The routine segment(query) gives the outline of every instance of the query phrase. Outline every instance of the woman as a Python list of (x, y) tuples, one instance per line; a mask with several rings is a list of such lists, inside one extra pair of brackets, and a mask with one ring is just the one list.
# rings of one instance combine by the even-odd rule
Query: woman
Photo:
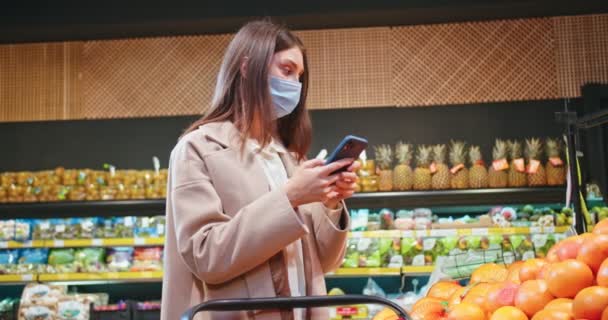
[[(327, 294), (323, 275), (340, 266), (344, 254), (349, 218), (342, 200), (352, 196), (357, 178), (353, 172), (358, 168), (351, 159), (325, 165), (322, 160), (304, 161), (311, 139), (311, 127), (305, 104), (308, 85), (308, 73), (305, 50), (300, 40), (287, 29), (265, 21), (247, 23), (235, 36), (228, 48), (221, 66), (210, 111), (185, 132), (171, 154), (167, 202), (167, 227), (161, 320), (175, 320), (187, 308), (207, 300), (227, 298), (252, 298)], [(199, 315), (199, 319), (328, 319), (328, 314), (322, 309), (288, 311), (219, 312)], [(348, 171), (333, 175), (333, 171), (348, 166)]]

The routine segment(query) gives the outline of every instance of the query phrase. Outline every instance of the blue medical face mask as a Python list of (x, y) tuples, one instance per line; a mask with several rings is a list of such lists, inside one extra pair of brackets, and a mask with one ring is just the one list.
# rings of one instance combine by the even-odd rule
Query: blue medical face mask
[(302, 84), (300, 82), (285, 80), (274, 76), (270, 76), (270, 92), (275, 112), (276, 118), (281, 118), (293, 112), (300, 100)]

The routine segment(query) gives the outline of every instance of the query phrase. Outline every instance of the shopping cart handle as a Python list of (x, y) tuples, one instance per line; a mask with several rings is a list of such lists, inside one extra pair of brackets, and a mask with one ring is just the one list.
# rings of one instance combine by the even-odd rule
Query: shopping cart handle
[(267, 298), (241, 299), (211, 300), (193, 307), (189, 309), (181, 316), (180, 320), (192, 320), (195, 314), (202, 311), (230, 311), (279, 309), (284, 310), (288, 310), (296, 308), (304, 308), (323, 307), (343, 305), (364, 304), (377, 304), (387, 306), (396, 312), (400, 319), (407, 320), (413, 319), (397, 304), (387, 299), (374, 296), (358, 295), (339, 295), (337, 296), (322, 296)]

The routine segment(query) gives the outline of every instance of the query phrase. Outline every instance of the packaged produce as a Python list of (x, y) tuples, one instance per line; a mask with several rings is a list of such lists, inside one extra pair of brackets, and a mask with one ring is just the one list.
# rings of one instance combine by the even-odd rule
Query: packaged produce
[(530, 259), (535, 258), (534, 246), (530, 235), (511, 235), (509, 239), (513, 249), (513, 251), (517, 260), (526, 260)]
[(50, 220), (51, 229), (53, 233), (53, 239), (68, 239), (67, 236), (69, 235), (68, 226), (68, 221), (65, 219), (50, 219), (49, 222)]
[(150, 247), (146, 248), (135, 248), (134, 253), (133, 265), (130, 270), (134, 272), (145, 271), (162, 271), (162, 247)]
[(35, 283), (31, 283), (26, 285), (23, 291), (21, 301), (21, 305), (41, 305), (52, 306), (56, 305), (59, 300), (66, 292), (66, 286), (61, 286)]
[(381, 229), (385, 230), (389, 230), (394, 229), (394, 224), (395, 216), (393, 212), (389, 209), (382, 209), (379, 214), (380, 215)]
[(359, 252), (357, 249), (357, 243), (356, 239), (349, 239), (347, 243), (347, 247), (344, 260), (342, 266), (342, 267), (347, 268), (357, 268), (359, 265)]
[(0, 274), (13, 274), (17, 273), (18, 251), (16, 250), (0, 250)]
[(34, 248), (32, 249), (21, 249), (19, 253), (18, 263), (17, 268), (17, 273), (21, 274), (44, 273), (46, 272), (46, 266), (48, 259), (48, 248)]
[(9, 241), (14, 239), (15, 233), (15, 227), (16, 221), (14, 220), (3, 220), (5, 221), (0, 221), (0, 241)]
[(136, 220), (134, 236), (139, 238), (154, 237), (158, 237), (158, 223), (155, 217), (137, 217)]
[(19, 312), (19, 320), (37, 320), (41, 319), (48, 320), (54, 320), (58, 319), (56, 316), (56, 309), (55, 305), (29, 305), (25, 306), (21, 305)]
[(88, 306), (88, 305), (92, 304), (95, 306), (107, 305), (109, 301), (109, 295), (106, 293), (69, 293), (68, 295), (69, 297), (73, 297), (82, 301)]
[(423, 249), (423, 240), (420, 236), (419, 238), (401, 238), (401, 254), (403, 258), (404, 265), (416, 265), (420, 266), (425, 264), (424, 260)]
[(132, 247), (117, 247), (108, 249), (108, 253), (106, 257), (106, 261), (108, 270), (112, 272), (124, 272), (129, 271), (132, 265), (134, 251)]
[(31, 239), (31, 220), (18, 219), (15, 221), (15, 225), (14, 238), (11, 240), (20, 241), (25, 241)]
[(48, 260), (49, 272), (54, 273), (72, 273), (77, 271), (75, 263), (75, 249), (51, 249)]
[(104, 224), (104, 238), (130, 238), (134, 237), (134, 233), (135, 217), (115, 217), (110, 219), (105, 219)]
[(74, 222), (77, 224), (74, 228), (76, 233), (74, 238), (80, 239), (103, 238), (103, 231), (100, 227), (100, 218), (96, 218), (90, 217), (92, 218), (84, 218), (78, 219)]
[(57, 304), (57, 320), (89, 320), (89, 304), (86, 300), (71, 296), (66, 296), (61, 298)]
[(51, 221), (46, 219), (37, 219), (32, 222), (33, 226), (32, 239), (37, 240), (48, 240), (53, 239), (54, 234), (54, 230), (51, 226)]
[(92, 273), (105, 271), (105, 248), (84, 248), (76, 250), (74, 257), (74, 265), (78, 273), (79, 272), (88, 272)]
[(366, 228), (367, 231), (374, 231), (381, 230), (380, 215), (376, 214), (371, 214), (368, 216), (368, 220)]
[(367, 209), (361, 209), (357, 210), (351, 210), (351, 231), (366, 231), (368, 222), (369, 214), (369, 210)]

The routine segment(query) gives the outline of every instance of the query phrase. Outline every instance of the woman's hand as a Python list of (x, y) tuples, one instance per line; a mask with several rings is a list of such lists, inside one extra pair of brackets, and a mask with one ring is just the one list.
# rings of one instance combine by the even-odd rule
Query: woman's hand
[(332, 209), (336, 209), (338, 205), (342, 200), (350, 198), (355, 193), (356, 185), (359, 179), (355, 172), (359, 169), (361, 165), (357, 162), (353, 162), (347, 170), (348, 171), (340, 173), (340, 177), (332, 187), (327, 200), (323, 202), (326, 207)]
[[(333, 185), (340, 180), (345, 180), (341, 177), (346, 173), (350, 173), (349, 177), (352, 172), (347, 172), (332, 174), (334, 172), (350, 164), (352, 169), (353, 159), (344, 159), (325, 165), (323, 160), (318, 159), (314, 159), (305, 162), (295, 171), (284, 187), (288, 198), (294, 208), (301, 205), (316, 202), (320, 202), (327, 203), (335, 190), (342, 190), (336, 189), (337, 185)], [(340, 186), (345, 186), (345, 183), (341, 183)]]

